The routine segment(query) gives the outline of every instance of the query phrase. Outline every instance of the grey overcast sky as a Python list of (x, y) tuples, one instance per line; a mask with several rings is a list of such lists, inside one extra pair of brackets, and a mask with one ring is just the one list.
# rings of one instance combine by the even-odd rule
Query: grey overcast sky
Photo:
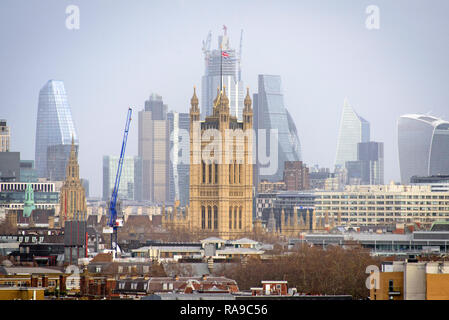
[[(212, 30), (212, 46), (217, 47), (217, 38), (226, 24), (233, 48), (239, 47), (240, 30), (243, 29), (242, 79), (253, 94), (257, 90), (257, 74), (276, 74), (282, 77), (285, 103), (296, 123), (302, 145), (303, 159), (309, 165), (332, 167), (335, 157), (338, 127), (345, 96), (360, 115), (370, 122), (372, 140), (385, 142), (385, 181), (399, 181), (396, 123), (399, 116), (406, 113), (427, 113), (449, 119), (449, 1), (445, 0), (306, 0), (285, 1), (241, 0), (170, 0), (164, 1), (144, 0), (0, 0), (0, 118), (6, 118), (11, 128), (12, 151), (21, 151), (21, 159), (34, 159), (35, 132), (39, 90), (50, 78), (64, 81), (80, 141), (79, 157), (81, 176), (90, 180), (90, 196), (100, 196), (102, 188), (102, 155), (119, 155), (121, 146), (127, 106), (136, 106), (128, 140), (127, 155), (137, 155), (137, 113), (152, 92), (160, 94), (171, 111), (187, 112), (194, 85), (200, 88), (204, 65), (201, 47), (208, 31)], [(80, 30), (66, 29), (67, 5), (78, 5), (80, 12)], [(365, 24), (368, 15), (365, 8), (375, 4), (380, 10), (380, 29), (368, 30)]]

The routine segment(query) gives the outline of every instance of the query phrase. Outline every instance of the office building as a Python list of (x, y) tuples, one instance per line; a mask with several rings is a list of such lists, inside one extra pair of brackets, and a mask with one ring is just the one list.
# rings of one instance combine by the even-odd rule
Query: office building
[(61, 181), (65, 179), (64, 173), (70, 154), (72, 137), (75, 142), (75, 152), (77, 152), (78, 141), (78, 137), (72, 117), (71, 109), (68, 100), (63, 81), (49, 80), (40, 91), (39, 96), (39, 102), (37, 116), (36, 138), (35, 151), (35, 164), (38, 178), (49, 178)]
[(141, 159), (142, 163), (142, 200), (147, 200), (156, 203), (161, 204), (169, 202), (170, 195), (169, 182), (169, 137), (167, 117), (167, 106), (163, 102), (162, 97), (153, 93), (145, 103), (145, 109), (138, 113), (138, 155)]
[(0, 182), (19, 182), (20, 178), (20, 152), (0, 152)]
[(37, 182), (37, 176), (36, 171), (34, 165), (34, 160), (20, 160), (20, 182)]
[(0, 122), (0, 152), (9, 152), (10, 150), (10, 129), (8, 125), (7, 126), (7, 121), (3, 119), (1, 119)]
[(17, 209), (18, 210), (24, 209), (24, 205), (26, 200), (26, 191), (29, 185), (33, 192), (34, 204), (36, 209), (49, 210), (57, 210), (59, 207), (59, 187), (57, 183), (53, 182), (35, 182), (31, 183), (21, 182), (0, 182), (0, 207), (13, 210)]
[(362, 185), (346, 186), (344, 191), (332, 192), (320, 191), (316, 193), (315, 209), (317, 218), (328, 214), (333, 220), (340, 216), (343, 225), (356, 226), (371, 226), (401, 223), (417, 223), (424, 227), (430, 227), (433, 222), (440, 220), (449, 220), (449, 197), (448, 193), (432, 189), (430, 185)]
[(283, 180), (286, 186), (286, 190), (291, 191), (307, 190), (310, 188), (309, 179), (309, 170), (302, 161), (287, 161), (284, 165), (284, 175)]
[[(135, 200), (138, 201), (141, 190), (141, 184), (140, 157), (125, 156), (123, 162), (118, 193), (118, 199), (131, 201)], [(116, 179), (117, 171), (119, 160), (119, 156), (103, 156), (103, 201), (110, 201)]]
[(437, 175), (433, 176), (422, 177), (416, 176), (412, 176), (410, 180), (410, 184), (413, 185), (430, 185), (430, 186), (433, 192), (434, 191), (449, 192), (449, 175)]
[(384, 152), (383, 143), (375, 142), (364, 142), (362, 143), (358, 143), (357, 148), (358, 152), (356, 161), (346, 161), (346, 167), (348, 174), (348, 184), (361, 184), (384, 185)]
[(321, 168), (317, 165), (314, 166), (309, 169), (309, 177), (310, 189), (313, 190), (323, 190), (325, 189), (325, 185), (326, 179), (330, 178), (332, 175), (329, 168)]
[[(208, 39), (203, 45), (203, 50), (205, 62), (205, 73), (202, 79), (202, 99), (201, 110), (202, 108), (201, 119), (204, 120), (206, 116), (211, 116), (213, 112), (213, 100), (215, 100), (217, 88), (225, 86), (228, 94), (230, 111), (231, 115), (237, 117), (238, 120), (242, 120), (242, 112), (244, 105), (244, 87), (241, 78), (240, 62), (241, 58), (241, 52), (237, 53), (238, 52), (230, 47), (229, 39), (226, 28), (224, 28), (224, 34), (218, 37), (218, 48), (210, 51), (210, 40), (211, 34), (208, 35)], [(225, 56), (221, 56), (224, 51)]]
[(299, 222), (301, 218), (303, 222), (312, 222), (311, 217), (315, 204), (315, 195), (313, 192), (293, 191), (273, 191), (269, 192), (258, 193), (256, 197), (256, 205), (255, 218), (261, 220), (263, 226), (267, 227), (271, 215), (272, 213), (277, 225), (279, 225), (281, 221), (281, 212), (284, 210), (285, 217), (290, 217), (292, 222), (294, 219), (294, 213), (297, 213), (297, 219)]
[(190, 115), (187, 113), (180, 113), (172, 111), (167, 113), (167, 117), (170, 135), (170, 156), (169, 177), (170, 203), (178, 200), (181, 206), (187, 206), (189, 199), (189, 184), (190, 146), (190, 140), (189, 136), (190, 128)]
[(346, 161), (357, 161), (358, 143), (363, 142), (370, 142), (370, 125), (368, 121), (359, 116), (350, 104), (347, 99), (345, 99), (341, 117), (337, 145), (337, 149), (335, 167), (345, 168)]
[(449, 122), (429, 115), (412, 114), (408, 114), (400, 117), (398, 121), (398, 143), (401, 183), (406, 184), (410, 183), (410, 178), (413, 176), (449, 175)]
[[(285, 105), (284, 100), (280, 76), (276, 75), (258, 75), (258, 93), (254, 95), (254, 116), (256, 136), (257, 162), (255, 177), (257, 183), (262, 180), (275, 181), (279, 181), (283, 179), (284, 164), (287, 161), (302, 161), (301, 148), (297, 130), (293, 120)], [(277, 131), (277, 140), (273, 146), (270, 143), (272, 137), (270, 130)], [(275, 148), (277, 148), (277, 159), (271, 159), (271, 156), (276, 154)], [(269, 162), (261, 158), (261, 155), (269, 157)], [(263, 136), (258, 132), (265, 129)]]

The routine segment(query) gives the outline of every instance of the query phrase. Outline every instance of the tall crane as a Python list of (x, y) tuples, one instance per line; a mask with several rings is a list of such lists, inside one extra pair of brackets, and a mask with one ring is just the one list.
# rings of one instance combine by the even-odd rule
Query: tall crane
[(111, 249), (117, 252), (117, 228), (122, 225), (117, 219), (117, 208), (116, 210), (117, 199), (120, 181), (125, 152), (128, 134), (130, 122), (131, 120), (132, 110), (130, 107), (128, 110), (125, 128), (122, 145), (118, 166), (116, 176), (115, 182), (109, 206), (109, 210), (110, 214), (108, 225), (109, 229), (111, 231)]

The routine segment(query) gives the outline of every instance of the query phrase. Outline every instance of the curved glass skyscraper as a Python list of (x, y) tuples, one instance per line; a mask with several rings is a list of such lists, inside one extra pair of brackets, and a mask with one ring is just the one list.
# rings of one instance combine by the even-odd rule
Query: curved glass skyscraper
[(400, 117), (398, 121), (398, 145), (401, 179), (402, 184), (409, 184), (412, 176), (449, 175), (449, 122), (432, 116), (416, 114), (408, 114)]
[(335, 165), (345, 169), (346, 161), (353, 161), (357, 160), (357, 152), (358, 143), (366, 142), (370, 142), (370, 123), (358, 115), (349, 103), (347, 99), (345, 99), (340, 124), (339, 134), (337, 144), (337, 149)]
[[(254, 95), (253, 103), (254, 105), (254, 127), (256, 131), (257, 141), (257, 158), (261, 152), (270, 155), (272, 147), (269, 144), (270, 139), (269, 137), (270, 129), (276, 129), (278, 132), (278, 154), (277, 169), (275, 173), (271, 175), (263, 175), (259, 159), (257, 161), (257, 165), (259, 180), (264, 179), (270, 181), (278, 181), (283, 180), (284, 161), (302, 161), (301, 148), (300, 142), (295, 124), (291, 116), (285, 106), (281, 83), (281, 77), (278, 75), (258, 75), (258, 93)], [(267, 150), (259, 151), (259, 134), (256, 130), (265, 129), (267, 136), (266, 142)]]
[(35, 166), (38, 177), (43, 178), (48, 178), (52, 180), (65, 180), (65, 173), (67, 162), (70, 156), (70, 149), (73, 137), (77, 153), (78, 145), (78, 138), (72, 117), (71, 111), (63, 81), (49, 80), (40, 91), (37, 118), (35, 153)]

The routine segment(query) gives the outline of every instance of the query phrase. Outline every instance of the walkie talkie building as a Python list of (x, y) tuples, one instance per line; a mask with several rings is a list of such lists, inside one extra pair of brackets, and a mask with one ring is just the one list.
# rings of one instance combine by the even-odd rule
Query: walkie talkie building
[(412, 114), (408, 114), (400, 117), (398, 121), (398, 145), (401, 179), (402, 184), (409, 184), (412, 176), (449, 175), (449, 122), (429, 115)]

